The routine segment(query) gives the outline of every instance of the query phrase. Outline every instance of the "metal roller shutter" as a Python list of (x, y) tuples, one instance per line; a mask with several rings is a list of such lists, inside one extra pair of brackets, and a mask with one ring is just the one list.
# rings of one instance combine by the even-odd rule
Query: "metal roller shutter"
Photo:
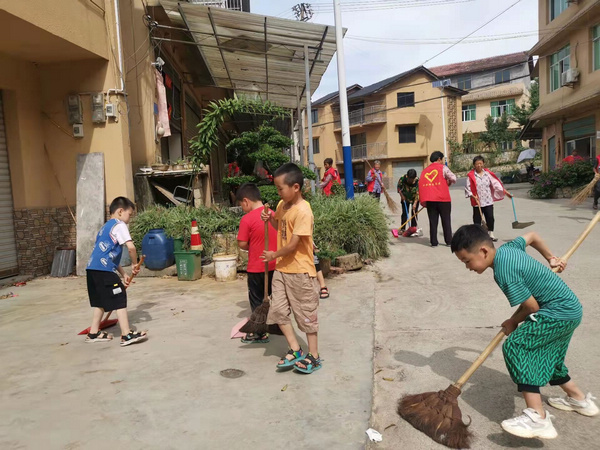
[(12, 192), (9, 167), (3, 107), (2, 96), (0, 90), (0, 277), (6, 277), (18, 274), (18, 267), (15, 237), (13, 214), (14, 214)]
[(406, 174), (409, 169), (415, 169), (419, 178), (423, 169), (423, 160), (419, 160), (417, 161), (405, 161), (399, 162), (397, 161), (392, 163), (393, 171), (393, 178), (391, 188), (395, 189), (399, 179)]

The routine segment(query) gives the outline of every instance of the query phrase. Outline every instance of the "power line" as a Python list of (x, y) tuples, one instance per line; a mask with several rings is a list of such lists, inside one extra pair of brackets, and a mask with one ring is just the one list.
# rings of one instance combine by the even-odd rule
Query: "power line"
[(517, 1), (485, 23), (458, 41), (452, 44), (443, 50), (427, 60), (421, 65), (423, 65), (439, 56), (452, 48), (456, 45), (477, 32), (499, 17), (522, 1), (518, 0)]
[[(341, 4), (342, 12), (358, 12), (407, 8), (446, 5), (472, 2), (476, 0), (415, 0), (413, 1), (402, 1), (378, 2), (374, 1), (362, 2), (346, 2)], [(312, 3), (312, 5), (316, 13), (329, 13), (333, 12), (333, 6), (329, 3), (318, 4)]]

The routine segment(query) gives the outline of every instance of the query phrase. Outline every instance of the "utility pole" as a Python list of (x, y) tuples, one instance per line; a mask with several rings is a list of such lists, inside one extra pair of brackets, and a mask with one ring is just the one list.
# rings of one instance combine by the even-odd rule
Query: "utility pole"
[[(308, 46), (306, 43), (304, 47), (305, 75), (306, 79), (306, 85), (305, 89), (306, 95), (306, 110), (308, 134), (308, 165), (310, 170), (315, 173), (314, 157), (313, 152), (313, 140), (312, 119), (311, 98), (312, 92), (311, 93), (309, 60), (309, 51)], [(311, 192), (315, 194), (315, 181), (311, 179)]]
[(445, 116), (444, 99), (444, 86), (442, 83), (441, 90), (441, 109), (442, 113), (443, 133), (443, 142), (444, 148), (445, 164), (448, 165), (447, 145), (446, 124)]
[(301, 3), (291, 7), (295, 15), (296, 19), (305, 22), (309, 20), (313, 17), (313, 13), (312, 6), (307, 3)]
[(342, 28), (340, 0), (334, 0), (334, 9), (337, 56), (338, 86), (340, 110), (343, 153), (346, 195), (347, 199), (354, 199), (352, 155), (350, 137), (348, 108), (345, 71), (343, 40), (343, 32)]

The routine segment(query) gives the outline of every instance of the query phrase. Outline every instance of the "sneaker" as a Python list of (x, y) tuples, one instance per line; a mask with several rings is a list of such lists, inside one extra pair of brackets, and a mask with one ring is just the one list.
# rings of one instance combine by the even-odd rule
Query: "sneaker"
[(584, 400), (580, 401), (567, 396), (560, 398), (548, 398), (548, 404), (554, 408), (566, 411), (573, 411), (586, 416), (594, 416), (599, 414), (600, 410), (593, 400), (597, 399), (590, 393), (588, 393)]
[(523, 410), (523, 414), (511, 419), (505, 420), (501, 423), (501, 427), (508, 433), (524, 438), (538, 438), (551, 439), (556, 438), (558, 434), (551, 421), (552, 416), (546, 411), (546, 418), (542, 418), (534, 409), (528, 408)]
[(489, 233), (489, 237), (491, 238), (493, 242), (497, 242), (498, 240), (499, 239), (495, 237), (493, 232), (491, 230)]

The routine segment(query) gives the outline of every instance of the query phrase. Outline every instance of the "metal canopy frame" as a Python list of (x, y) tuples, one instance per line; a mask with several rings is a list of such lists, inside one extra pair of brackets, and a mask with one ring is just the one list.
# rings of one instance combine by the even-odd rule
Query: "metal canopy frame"
[(302, 90), (300, 107), (305, 107), (307, 101), (303, 99), (306, 90), (307, 80), (305, 76), (305, 46), (308, 46), (309, 75), (311, 90), (316, 90), (336, 50), (335, 33), (333, 27), (205, 6), (197, 4), (180, 3), (174, 0), (159, 0), (173, 26), (162, 24), (158, 27), (179, 29), (188, 33), (193, 38), (192, 42), (158, 37), (151, 38), (157, 41), (168, 41), (197, 46), (209, 70), (215, 86), (233, 90), (238, 96), (268, 100), (279, 106), (294, 109), (298, 107), (296, 86)]

